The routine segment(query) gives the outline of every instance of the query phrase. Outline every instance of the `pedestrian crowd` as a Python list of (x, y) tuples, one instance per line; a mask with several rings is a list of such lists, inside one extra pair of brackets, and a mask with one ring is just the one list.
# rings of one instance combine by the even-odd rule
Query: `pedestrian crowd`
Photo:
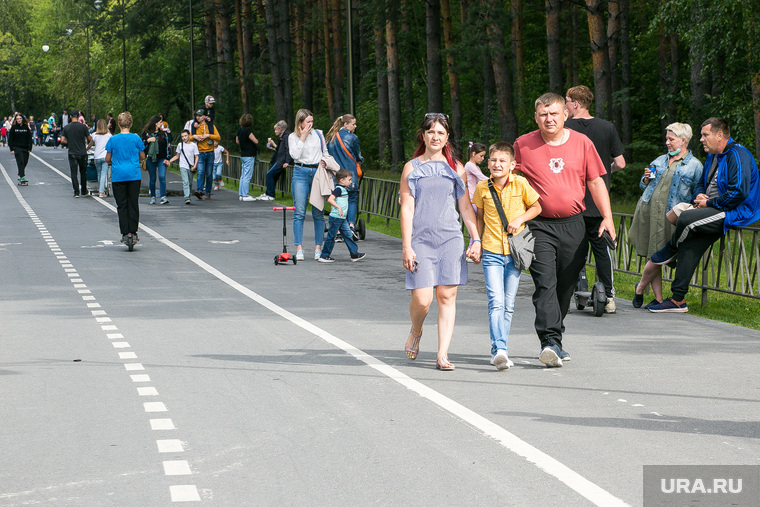
[[(626, 168), (624, 149), (613, 124), (589, 114), (594, 95), (586, 86), (574, 86), (563, 96), (548, 92), (536, 99), (534, 116), (538, 129), (518, 137), (514, 142), (469, 143), (464, 166), (451, 140), (452, 125), (446, 113), (426, 113), (417, 132), (417, 149), (402, 171), (399, 194), (402, 261), (411, 297), (409, 311), (411, 326), (404, 348), (409, 360), (418, 358), (424, 322), (435, 299), (438, 306), (436, 367), (444, 372), (456, 369), (447, 356), (454, 332), (457, 288), (468, 283), (468, 263), (482, 263), (488, 302), (490, 364), (500, 370), (509, 369), (508, 340), (521, 271), (528, 270), (533, 280), (534, 325), (539, 342), (539, 361), (548, 367), (560, 367), (571, 358), (563, 342), (566, 315), (591, 249), (599, 282), (604, 286), (606, 314), (616, 313), (611, 250), (617, 243), (609, 196), (612, 173)], [(630, 234), (636, 253), (648, 259), (636, 288), (632, 306), (656, 313), (685, 312), (689, 282), (704, 252), (731, 228), (747, 226), (760, 219), (760, 181), (757, 164), (750, 152), (730, 136), (730, 127), (724, 118), (710, 117), (700, 125), (700, 141), (708, 157), (702, 164), (688, 147), (693, 131), (690, 125), (676, 122), (666, 127), (665, 153), (649, 164), (640, 180), (642, 195), (637, 204)], [(191, 204), (191, 194), (203, 202), (223, 186), (222, 167), (230, 159), (215, 123), (215, 97), (209, 96), (182, 129), (176, 148), (172, 150), (172, 133), (162, 115), (151, 116), (139, 135), (131, 133), (132, 116), (127, 112), (86, 123), (79, 111), (63, 111), (58, 122), (54, 113), (40, 123), (17, 113), (0, 125), (0, 143), (8, 144), (17, 161), (20, 185), (26, 183), (25, 169), (32, 146), (67, 146), (74, 196), (86, 195), (87, 150), (94, 147), (94, 163), (99, 179), (99, 197), (105, 197), (109, 171), (123, 239), (132, 234), (137, 242), (141, 167), (149, 173), (150, 204), (166, 204), (166, 167), (178, 161), (185, 204)], [(362, 158), (354, 115), (338, 116), (326, 134), (315, 127), (312, 111), (298, 110), (292, 132), (284, 119), (276, 123), (265, 147), (273, 151), (264, 193), (255, 198), (248, 193), (260, 142), (252, 131), (253, 117), (242, 114), (234, 141), (240, 146), (241, 169), (238, 200), (242, 202), (274, 200), (277, 180), (292, 166), (293, 230), (296, 261), (304, 261), (304, 223), (309, 203), (314, 230), (314, 260), (332, 264), (335, 242), (345, 242), (352, 263), (367, 256), (358, 250), (356, 226)], [(671, 297), (663, 298), (662, 265), (675, 269)], [(655, 298), (644, 307), (644, 293), (650, 286)], [(467, 230), (471, 241), (465, 249), (461, 222)], [(325, 228), (325, 201), (332, 207)], [(487, 156), (488, 176), (480, 169)]]

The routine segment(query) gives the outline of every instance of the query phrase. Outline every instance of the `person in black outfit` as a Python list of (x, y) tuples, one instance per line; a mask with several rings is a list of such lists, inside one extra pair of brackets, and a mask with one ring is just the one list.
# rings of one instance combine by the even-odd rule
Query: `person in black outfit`
[[(626, 164), (623, 154), (624, 149), (614, 125), (603, 119), (592, 117), (589, 112), (589, 108), (594, 99), (594, 95), (588, 87), (581, 85), (568, 89), (566, 96), (566, 108), (568, 112), (568, 119), (565, 123), (566, 127), (585, 135), (592, 141), (601, 160), (607, 171), (602, 177), (609, 193), (611, 185), (611, 173), (623, 169)], [(588, 239), (595, 259), (597, 279), (604, 285), (608, 302), (605, 306), (605, 313), (616, 313), (614, 294), (612, 261), (605, 241), (598, 234), (602, 217), (587, 188), (584, 201), (585, 207), (583, 214)]]
[(15, 156), (18, 169), (18, 183), (25, 183), (25, 169), (28, 163), (29, 154), (32, 150), (33, 144), (33, 138), (31, 129), (26, 118), (17, 112), (8, 134), (8, 144), (11, 154)]
[(289, 152), (288, 143), (288, 138), (291, 132), (288, 129), (287, 121), (281, 120), (274, 125), (274, 132), (276, 136), (281, 141), (277, 145), (270, 137), (267, 142), (267, 147), (274, 150), (271, 160), (270, 167), (266, 174), (266, 192), (255, 198), (256, 200), (274, 200), (276, 193), (275, 187), (278, 180), (288, 166), (292, 166), (294, 162)]
[[(74, 119), (62, 130), (61, 143), (68, 145), (68, 159), (70, 167), (70, 172), (75, 198), (80, 197), (80, 187), (82, 196), (88, 195), (86, 175), (87, 161), (87, 145), (92, 139), (87, 126), (78, 122), (79, 112), (75, 110), (71, 112)], [(79, 179), (77, 175), (77, 168), (79, 173)]]
[[(161, 205), (170, 203), (166, 197), (166, 167), (165, 160), (169, 158), (168, 147), (168, 141), (165, 132), (161, 129), (162, 121), (160, 115), (153, 115), (143, 129), (141, 137), (144, 144), (145, 144), (146, 168), (149, 175), (149, 182), (150, 204), (156, 204), (156, 199), (160, 198)], [(159, 182), (159, 195), (156, 195), (156, 181), (157, 175)]]

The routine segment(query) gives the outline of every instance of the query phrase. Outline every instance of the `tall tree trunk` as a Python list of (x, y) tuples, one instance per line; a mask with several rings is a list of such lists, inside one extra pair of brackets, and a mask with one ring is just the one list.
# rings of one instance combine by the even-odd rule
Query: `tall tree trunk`
[(619, 34), (620, 28), (620, 5), (618, 0), (611, 0), (608, 5), (608, 18), (607, 29), (608, 47), (610, 66), (610, 77), (612, 105), (612, 113), (611, 117), (617, 128), (620, 129), (622, 125), (622, 115), (619, 98), (620, 84), (620, 76), (618, 66)]
[[(488, 16), (487, 32), (498, 100), (500, 132), (500, 139), (513, 142), (517, 135), (517, 120), (514, 108), (512, 82), (505, 47), (505, 42), (503, 32), (499, 22), (499, 15)], [(492, 1), (491, 12), (496, 14), (501, 7), (499, 1)]]
[(662, 24), (659, 28), (658, 62), (659, 72), (659, 111), (661, 134), (665, 134), (665, 129), (672, 119), (668, 117), (667, 110), (669, 99), (667, 92), (669, 88), (669, 72), (670, 58), (669, 37), (666, 33), (666, 29)]
[(219, 77), (220, 91), (223, 95), (227, 91), (229, 78), (228, 73), (232, 63), (232, 51), (229, 16), (224, 0), (215, 0), (215, 6), (216, 36), (217, 62)]
[(606, 30), (604, 20), (602, 0), (585, 0), (588, 11), (588, 22), (592, 55), (595, 93), (595, 107), (594, 116), (606, 119), (610, 118), (610, 105), (611, 101), (610, 84), (610, 69)]
[(521, 108), (524, 102), (525, 96), (525, 61), (524, 36), (523, 0), (513, 0), (510, 5), (511, 7), (511, 20), (512, 54), (513, 56), (518, 102)]
[(462, 136), (462, 114), (461, 99), (459, 81), (454, 54), (454, 36), (453, 31), (451, 9), (449, 0), (440, 0), (443, 23), (444, 43), (446, 51), (446, 59), (451, 101), (451, 114), (453, 133), (453, 143), (458, 146)]
[(335, 101), (333, 81), (333, 74), (331, 52), (330, 34), (331, 28), (329, 20), (330, 12), (329, 13), (330, 0), (322, 0), (321, 8), (322, 6), (323, 21), (322, 26), (323, 30), (322, 34), (323, 38), (323, 52), (325, 63), (325, 86), (328, 109), (328, 113), (333, 116), (335, 108)]
[(242, 22), (243, 59), (247, 75), (250, 69), (253, 56), (253, 21), (252, 4), (250, 0), (239, 0), (241, 12)]
[(290, 125), (294, 119), (293, 96), (292, 74), (291, 61), (291, 45), (289, 4), (289, 0), (277, 0), (279, 26), (277, 31), (278, 39), (278, 46), (280, 71), (280, 75), (283, 87), (283, 96), (285, 103), (285, 118)]
[[(629, 0), (620, 0), (620, 35), (621, 57), (621, 85), (622, 89), (621, 100), (622, 132), (622, 141), (625, 146), (629, 146), (632, 142), (632, 118), (631, 97), (630, 95), (632, 82), (631, 71), (631, 51), (629, 31)], [(626, 160), (632, 160), (630, 150), (626, 150)]]
[(443, 112), (442, 75), (441, 48), (440, 7), (440, 0), (425, 0), (426, 10), (426, 42), (427, 52), (426, 56), (427, 68), (427, 72), (428, 112)]
[(386, 72), (386, 64), (387, 60), (385, 48), (384, 27), (385, 20), (383, 11), (378, 6), (378, 11), (375, 16), (374, 33), (375, 64), (376, 74), (378, 113), (378, 138), (379, 144), (378, 161), (381, 166), (386, 165), (388, 161), (388, 148), (391, 135), (390, 126), (388, 83)]
[(287, 109), (283, 92), (282, 80), (280, 74), (280, 66), (278, 62), (279, 55), (277, 45), (277, 22), (273, 3), (268, 0), (265, 4), (266, 25), (269, 53), (269, 58), (275, 107), (275, 114), (278, 119), (284, 119), (288, 121)]
[(397, 6), (395, 2), (387, 2), (388, 7), (386, 23), (386, 42), (389, 109), (389, 124), (391, 136), (391, 150), (392, 154), (391, 165), (392, 170), (400, 170), (404, 162), (404, 146), (402, 128), (400, 92), (399, 81), (399, 63), (396, 30), (397, 18)]
[[(265, 25), (265, 30), (256, 30), (258, 37), (258, 43), (260, 47), (259, 51), (263, 55), (264, 51), (269, 47), (268, 38), (268, 24), (266, 12), (264, 5), (263, 0), (255, 0), (256, 11), (256, 15), (259, 21)], [(271, 73), (270, 69), (271, 61), (267, 58), (261, 57), (259, 59), (261, 67), (261, 73), (265, 75), (270, 75)]]
[(755, 157), (760, 159), (760, 70), (757, 71), (751, 80), (751, 84), (753, 100), (753, 109), (755, 140)]
[(559, 19), (560, 7), (560, 0), (545, 0), (546, 22), (547, 49), (549, 77), (549, 87), (550, 91), (558, 94), (563, 94), (563, 85), (562, 66), (560, 46), (560, 23)]
[[(691, 40), (689, 51), (690, 69), (690, 88), (692, 108), (692, 125), (700, 125), (704, 118), (707, 90), (704, 75), (705, 58), (704, 49), (704, 39), (698, 36), (699, 38)], [(691, 22), (693, 26), (700, 26), (704, 21), (704, 13), (698, 9), (691, 10)]]
[[(364, 22), (357, 22), (355, 23), (359, 30), (359, 74), (363, 77), (369, 73), (369, 63), (371, 59), (368, 31), (367, 27)], [(359, 9), (363, 15), (365, 12), (365, 8)], [(361, 19), (360, 15), (355, 17), (357, 20)], [(353, 0), (358, 4), (361, 0)], [(361, 4), (363, 8), (367, 4)]]
[(579, 65), (578, 61), (579, 57), (578, 50), (579, 45), (578, 16), (578, 5), (572, 2), (568, 7), (565, 17), (561, 22), (561, 25), (564, 29), (563, 39), (569, 42), (564, 44), (565, 51), (564, 66), (565, 72), (566, 88), (573, 86), (577, 86), (579, 83), (578, 71), (579, 73)]
[(345, 86), (345, 65), (343, 53), (344, 44), (341, 0), (330, 0), (331, 7), (330, 18), (332, 47), (331, 52), (333, 64), (334, 80), (334, 108), (332, 111), (332, 120), (345, 113), (344, 112), (345, 106), (344, 90)]
[(494, 112), (494, 104), (496, 101), (496, 85), (494, 76), (493, 65), (490, 53), (483, 51), (483, 66), (482, 71), (484, 87), (483, 88), (483, 125), (482, 134), (485, 139), (495, 139), (493, 124)]
[(235, 19), (237, 40), (238, 60), (238, 72), (243, 110), (244, 114), (249, 112), (247, 91), (245, 75), (246, 75), (243, 27), (241, 0), (234, 0), (235, 10)]
[(304, 57), (302, 71), (304, 74), (304, 86), (303, 99), (304, 107), (312, 111), (314, 108), (314, 76), (313, 65), (315, 49), (318, 45), (318, 35), (316, 30), (309, 29), (304, 40)]
[[(401, 62), (403, 82), (403, 93), (404, 107), (405, 111), (410, 112), (414, 111), (413, 66), (413, 62), (411, 58), (404, 58)], [(410, 0), (401, 0), (401, 40), (399, 45), (402, 54), (411, 54), (411, 32), (410, 23), (411, 19)]]
[(204, 13), (204, 32), (207, 61), (207, 67), (209, 71), (209, 81), (214, 95), (219, 95), (219, 88), (216, 67), (214, 63), (216, 60), (216, 43), (215, 39), (216, 29), (213, 10), (211, 5), (208, 5)]

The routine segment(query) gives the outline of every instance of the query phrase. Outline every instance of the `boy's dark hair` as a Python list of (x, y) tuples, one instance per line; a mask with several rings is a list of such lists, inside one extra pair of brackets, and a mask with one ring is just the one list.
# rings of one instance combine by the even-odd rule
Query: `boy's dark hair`
[(493, 153), (497, 151), (506, 152), (514, 159), (515, 154), (513, 146), (508, 142), (504, 141), (500, 141), (491, 145), (489, 149), (489, 156), (493, 154)]
[(335, 177), (336, 181), (340, 182), (341, 179), (352, 176), (351, 172), (345, 169), (341, 168), (336, 172)]
[(187, 133), (189, 135), (192, 133), (187, 129), (183, 129), (180, 134)]

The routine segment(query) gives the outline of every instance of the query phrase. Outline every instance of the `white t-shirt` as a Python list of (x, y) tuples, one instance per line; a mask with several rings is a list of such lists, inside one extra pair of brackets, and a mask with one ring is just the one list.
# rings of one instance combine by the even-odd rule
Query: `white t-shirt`
[(214, 164), (217, 164), (222, 162), (222, 155), (225, 150), (225, 149), (222, 145), (218, 145), (214, 150)]
[(179, 164), (181, 168), (189, 169), (193, 166), (196, 155), (199, 155), (199, 152), (196, 143), (193, 142), (185, 143), (184, 142), (179, 144), (177, 148), (177, 152), (179, 155)]
[(108, 141), (113, 135), (109, 132), (105, 134), (98, 134), (94, 133), (92, 136), (95, 151), (94, 154), (94, 159), (98, 160), (101, 159), (105, 159), (106, 155), (106, 145)]

